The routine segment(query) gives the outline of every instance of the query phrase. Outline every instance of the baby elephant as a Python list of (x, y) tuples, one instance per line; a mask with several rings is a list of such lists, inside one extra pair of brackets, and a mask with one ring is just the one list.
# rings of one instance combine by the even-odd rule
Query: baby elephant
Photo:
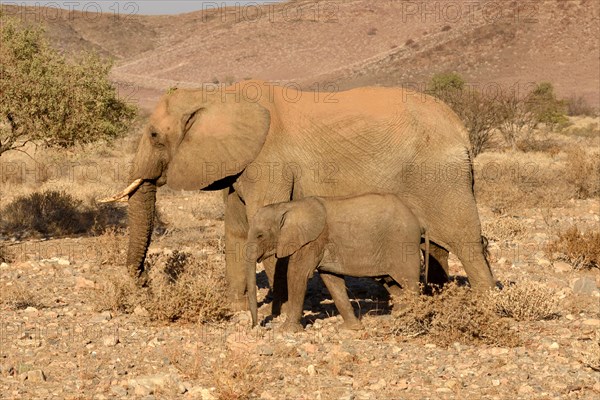
[[(308, 197), (300, 200), (269, 205), (259, 209), (251, 221), (248, 235), (249, 261), (247, 270), (248, 296), (254, 326), (257, 322), (256, 277), (256, 261), (260, 262), (273, 255), (278, 258), (289, 257), (287, 277), (289, 306), (287, 320), (283, 328), (294, 332), (303, 329), (300, 323), (308, 280), (317, 268), (344, 321), (343, 328), (360, 329), (362, 325), (355, 315), (346, 290), (343, 275), (358, 277), (378, 277), (388, 275), (409, 290), (418, 291), (421, 260), (420, 249), (421, 237), (424, 232), (416, 216), (393, 194), (367, 194), (358, 196), (341, 198)], [(428, 253), (428, 240), (424, 245)]]

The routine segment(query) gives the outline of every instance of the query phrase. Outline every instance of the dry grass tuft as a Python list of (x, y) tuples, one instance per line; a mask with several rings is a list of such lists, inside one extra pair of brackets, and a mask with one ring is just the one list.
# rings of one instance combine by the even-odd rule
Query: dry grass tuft
[(219, 400), (241, 400), (259, 396), (263, 389), (266, 383), (266, 378), (263, 363), (259, 363), (246, 355), (238, 352), (227, 352), (224, 358), (219, 358), (214, 364), (212, 369), (213, 377), (217, 391)]
[(600, 268), (600, 232), (594, 231), (593, 230), (586, 233), (579, 231), (578, 226), (571, 226), (565, 231), (559, 232), (559, 237), (548, 245), (546, 251), (550, 258), (557, 260), (562, 260), (568, 262), (577, 269), (583, 269)]
[(125, 240), (125, 230), (114, 227), (110, 227), (105, 230), (103, 234), (97, 237), (96, 242), (97, 246), (100, 251), (101, 257), (100, 261), (102, 265), (121, 265), (125, 263), (125, 256), (127, 245), (127, 240)]
[(97, 311), (107, 310), (131, 313), (138, 305), (147, 310), (152, 320), (167, 322), (181, 321), (206, 323), (220, 321), (229, 317), (231, 311), (227, 308), (226, 287), (223, 268), (196, 257), (189, 253), (174, 251), (157, 254), (151, 254), (147, 257), (146, 266), (149, 270), (150, 279), (148, 288), (141, 288), (137, 286), (135, 281), (124, 272), (108, 274), (100, 285), (95, 301)]
[(538, 282), (526, 281), (515, 284), (506, 284), (502, 291), (493, 292), (491, 296), (492, 303), (497, 313), (502, 316), (512, 318), (518, 321), (533, 321), (554, 319), (558, 317), (560, 308), (556, 293), (545, 285)]
[(0, 263), (8, 263), (14, 261), (15, 257), (14, 253), (8, 246), (0, 245)]
[(556, 163), (546, 153), (530, 153), (510, 152), (503, 153), (484, 153), (475, 160), (475, 187), (476, 197), (479, 203), (488, 206), (494, 211), (500, 214), (507, 214), (514, 213), (519, 216), (524, 208), (548, 208), (560, 206), (573, 197), (573, 186), (566, 181), (563, 166)]
[(95, 310), (99, 312), (104, 311), (131, 313), (137, 305), (146, 304), (147, 294), (136, 286), (135, 281), (128, 275), (125, 272), (119, 273), (112, 270), (99, 285), (99, 287), (95, 290), (95, 294), (92, 298)]
[(426, 335), (438, 344), (447, 345), (454, 342), (469, 343), (482, 343), (501, 346), (514, 346), (518, 344), (518, 339), (510, 328), (507, 320), (500, 317), (495, 311), (493, 304), (488, 296), (473, 292), (468, 287), (461, 287), (454, 283), (450, 283), (440, 291), (435, 291), (432, 296), (419, 296), (407, 293), (405, 298), (402, 298), (403, 309), (395, 315), (394, 330), (395, 335), (410, 337)]
[(213, 322), (225, 319), (231, 314), (227, 307), (225, 278), (223, 268), (207, 261), (206, 259), (200, 259), (188, 253), (174, 251), (170, 253), (152, 254), (146, 260), (150, 276), (148, 310), (152, 319), (163, 321)]
[(566, 174), (566, 178), (575, 188), (575, 194), (577, 198), (584, 199), (600, 196), (600, 152), (587, 153), (582, 147), (575, 147), (567, 153)]
[(25, 285), (16, 283), (2, 285), (0, 288), (0, 303), (12, 310), (20, 310), (25, 309), (28, 307), (43, 308), (44, 306), (38, 293), (30, 289)]
[(526, 232), (527, 226), (521, 219), (505, 215), (501, 215), (489, 220), (487, 220), (482, 223), (482, 228), (484, 236), (495, 241), (506, 240), (513, 240), (522, 237)]

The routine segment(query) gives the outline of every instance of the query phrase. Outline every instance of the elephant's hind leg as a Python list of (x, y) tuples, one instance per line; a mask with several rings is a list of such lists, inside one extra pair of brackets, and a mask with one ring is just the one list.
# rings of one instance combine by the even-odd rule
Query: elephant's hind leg
[(337, 308), (344, 320), (342, 327), (346, 329), (358, 330), (363, 328), (362, 324), (359, 319), (355, 316), (354, 311), (348, 296), (344, 278), (340, 276), (324, 272), (320, 272), (320, 275), (323, 281), (331, 295)]
[(449, 281), (449, 263), (448, 265), (449, 252), (443, 248), (434, 243), (430, 243), (429, 272), (426, 280), (427, 284), (442, 285)]

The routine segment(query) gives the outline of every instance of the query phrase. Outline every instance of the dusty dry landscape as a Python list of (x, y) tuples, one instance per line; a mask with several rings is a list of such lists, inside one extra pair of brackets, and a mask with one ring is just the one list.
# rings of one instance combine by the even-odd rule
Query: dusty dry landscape
[[(402, 2), (390, 2), (390, 8), (361, 1), (334, 2), (336, 21), (248, 22), (190, 13), (177, 16), (135, 16), (117, 23), (109, 15), (93, 19), (51, 19), (46, 24), (53, 44), (68, 51), (91, 48), (118, 59), (112, 73), (121, 90), (141, 108), (130, 133), (111, 144), (92, 144), (70, 149), (39, 149), (32, 144), (21, 152), (7, 152), (1, 156), (0, 193), (0, 399), (119, 399), (252, 399), (590, 399), (600, 397), (600, 155), (598, 5), (595, 1), (546, 1), (544, 7), (524, 10), (525, 15), (535, 15), (538, 23), (511, 25), (514, 20), (410, 20), (394, 29), (394, 21), (402, 19)], [(250, 313), (229, 311), (225, 295), (224, 209), (221, 192), (175, 191), (164, 186), (158, 190), (156, 221), (146, 266), (151, 268), (148, 288), (137, 288), (124, 267), (128, 237), (126, 204), (100, 204), (96, 201), (127, 186), (130, 164), (148, 115), (160, 93), (172, 86), (189, 86), (254, 77), (309, 85), (314, 82), (334, 82), (341, 88), (372, 84), (393, 86), (408, 82), (425, 82), (435, 72), (460, 71), (469, 82), (502, 83), (552, 81), (560, 97), (582, 96), (596, 111), (570, 117), (558, 127), (539, 126), (524, 142), (508, 147), (497, 133), (488, 148), (474, 159), (475, 191), (492, 271), (503, 288), (485, 296), (470, 293), (463, 268), (455, 255), (450, 255), (451, 284), (431, 295), (407, 295), (392, 300), (383, 286), (369, 278), (346, 279), (350, 298), (366, 329), (359, 331), (340, 330), (341, 318), (318, 275), (311, 280), (304, 308), (305, 331), (293, 334), (279, 329), (286, 316), (271, 319), (267, 277), (259, 268), (259, 315), (265, 324), (251, 329)], [(500, 53), (492, 50), (500, 43), (509, 43)], [(233, 46), (241, 38), (253, 45)]]

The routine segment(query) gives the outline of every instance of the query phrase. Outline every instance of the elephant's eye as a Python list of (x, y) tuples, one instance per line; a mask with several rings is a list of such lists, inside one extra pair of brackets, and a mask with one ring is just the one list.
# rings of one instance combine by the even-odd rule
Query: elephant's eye
[(264, 236), (264, 234), (262, 233), (258, 233), (256, 236), (257, 239), (262, 239)]
[(158, 133), (153, 131), (153, 132), (150, 133), (150, 136), (154, 139), (156, 139), (158, 137)]

